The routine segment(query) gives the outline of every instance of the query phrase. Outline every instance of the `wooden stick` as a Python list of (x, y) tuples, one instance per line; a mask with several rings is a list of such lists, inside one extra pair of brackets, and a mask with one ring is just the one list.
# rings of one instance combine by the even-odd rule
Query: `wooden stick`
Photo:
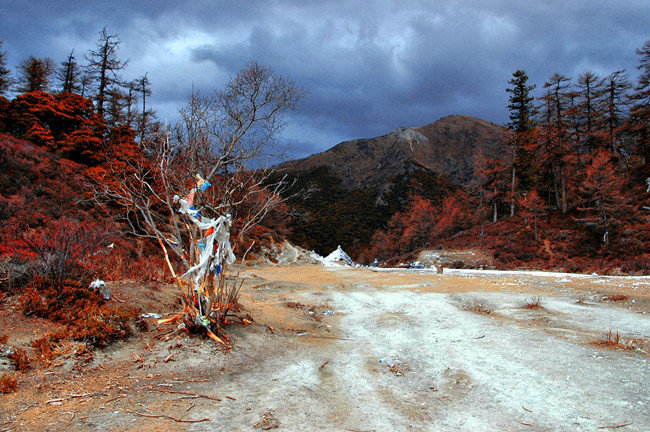
[(323, 369), (329, 362), (329, 360), (326, 361), (320, 365), (319, 370), (319, 371)]
[(522, 407), (525, 411), (533, 413), (531, 412), (533, 411), (529, 409), (522, 405)]
[(222, 399), (220, 398), (207, 395), (194, 393), (190, 392), (179, 391), (160, 389), (156, 389), (155, 391), (164, 393), (175, 394), (187, 395), (197, 397), (213, 400), (218, 401), (222, 401)]
[(176, 321), (181, 318), (180, 317), (179, 315), (174, 315), (173, 317), (167, 318), (162, 318), (157, 320), (157, 324), (166, 324), (171, 323)]
[(209, 330), (207, 330), (207, 335), (212, 339), (217, 342), (222, 344), (223, 346), (223, 347), (227, 348), (227, 346), (225, 342), (220, 338), (214, 334), (214, 333)]
[(527, 422), (520, 421), (519, 423), (523, 425), (530, 426), (534, 426), (530, 423), (525, 423)]
[(194, 420), (190, 419), (180, 419), (169, 415), (157, 414), (159, 415), (154, 414), (150, 414), (142, 413), (134, 411), (127, 409), (126, 412), (134, 414), (139, 416), (151, 418), (164, 418), (183, 423), (196, 423), (200, 422), (211, 421), (211, 419), (206, 417), (207, 418), (198, 419)]

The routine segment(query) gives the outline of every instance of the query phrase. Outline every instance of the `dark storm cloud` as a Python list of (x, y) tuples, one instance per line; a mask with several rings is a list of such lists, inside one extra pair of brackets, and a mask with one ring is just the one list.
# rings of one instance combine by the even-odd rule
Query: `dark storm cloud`
[(129, 2), (107, 1), (0, 1), (0, 38), (13, 66), (28, 55), (49, 56), (60, 62), (73, 47), (80, 56), (93, 46), (102, 27), (122, 38), (121, 55), (131, 60), (126, 74), (133, 77), (148, 72), (154, 89), (153, 101), (160, 116), (174, 120), (176, 109), (183, 105), (192, 85), (204, 94), (222, 85), (251, 59), (274, 68), (275, 72), (292, 79), (310, 93), (292, 117), (284, 138), (294, 144), (296, 157), (323, 150), (341, 140), (385, 134), (397, 126), (424, 125), (448, 114), (462, 113), (501, 123), (507, 120), (507, 83), (515, 69), (524, 68), (538, 88), (555, 72), (575, 77), (588, 69), (602, 75), (624, 68), (635, 78), (637, 59), (634, 51), (649, 37), (650, 11), (645, 1), (561, 1), (412, 1), (313, 1), (201, 1), (187, 2), (171, 1)]

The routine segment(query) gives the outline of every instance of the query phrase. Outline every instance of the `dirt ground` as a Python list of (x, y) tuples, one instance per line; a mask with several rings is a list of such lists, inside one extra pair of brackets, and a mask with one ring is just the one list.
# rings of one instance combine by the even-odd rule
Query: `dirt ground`
[[(214, 342), (174, 331), (174, 325), (157, 326), (151, 318), (149, 330), (95, 353), (92, 360), (83, 364), (68, 352), (49, 364), (19, 375), (19, 391), (0, 397), (0, 431), (250, 431), (276, 429), (291, 431), (391, 431), (395, 430), (468, 431), (586, 431), (616, 429), (627, 431), (650, 431), (650, 278), (589, 276), (445, 270), (444, 274), (415, 270), (381, 271), (313, 265), (251, 267), (243, 269), (242, 304), (255, 321), (252, 325), (233, 324), (227, 329), (235, 348), (223, 353)], [(148, 312), (164, 314), (177, 309), (175, 289), (170, 286), (111, 283), (114, 295)], [(45, 321), (20, 317), (14, 298), (3, 305), (0, 325), (10, 338), (7, 345), (28, 348), (31, 340), (54, 327)], [(1, 357), (0, 373), (11, 366)]]

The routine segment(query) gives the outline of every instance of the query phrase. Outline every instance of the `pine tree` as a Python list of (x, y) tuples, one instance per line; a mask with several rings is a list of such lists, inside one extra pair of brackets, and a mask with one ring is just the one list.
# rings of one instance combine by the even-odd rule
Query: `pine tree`
[(510, 140), (512, 151), (511, 169), (510, 216), (514, 216), (515, 210), (517, 174), (522, 178), (522, 172), (525, 179), (524, 183), (528, 186), (531, 181), (530, 177), (531, 173), (530, 158), (526, 151), (526, 143), (530, 137), (530, 132), (534, 129), (535, 125), (534, 115), (536, 111), (533, 102), (535, 98), (529, 94), (535, 87), (535, 85), (527, 85), (528, 77), (525, 71), (518, 70), (513, 73), (513, 78), (508, 82), (512, 86), (505, 89), (510, 94), (508, 108), (510, 111), (510, 121), (506, 126), (515, 133)]

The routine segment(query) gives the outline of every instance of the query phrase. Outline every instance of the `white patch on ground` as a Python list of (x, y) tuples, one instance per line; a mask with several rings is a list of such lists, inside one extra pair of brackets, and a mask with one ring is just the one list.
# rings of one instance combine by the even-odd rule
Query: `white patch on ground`
[[(248, 330), (238, 335), (240, 348), (234, 350), (230, 361), (253, 362), (249, 367), (213, 383), (223, 392), (237, 394), (240, 404), (218, 410), (224, 421), (215, 430), (238, 430), (259, 420), (259, 412), (273, 408), (283, 430), (310, 430), (536, 431), (593, 431), (600, 427), (632, 423), (625, 430), (650, 430), (650, 369), (648, 353), (631, 350), (608, 349), (591, 343), (612, 329), (630, 337), (650, 338), (650, 317), (627, 307), (595, 299), (577, 305), (578, 293), (567, 287), (574, 275), (468, 275), (476, 280), (477, 292), (441, 293), (426, 289), (448, 279), (438, 274), (422, 285), (405, 284), (401, 275), (387, 272), (381, 286), (350, 278), (350, 283), (308, 283), (291, 293), (293, 301), (325, 303), (335, 314), (322, 317), (322, 325), (332, 327), (326, 335), (285, 333), (264, 339)], [(462, 309), (465, 302), (476, 298), (491, 307), (491, 314), (481, 314)], [(522, 286), (514, 290), (479, 290), (493, 285), (497, 276), (506, 278), (500, 282)], [(542, 309), (530, 310), (521, 307), (539, 292)], [(194, 414), (216, 417), (214, 409)], [(616, 279), (608, 279), (604, 286), (617, 284)], [(647, 294), (647, 284), (638, 289)], [(358, 270), (348, 268), (346, 276)], [(342, 269), (331, 269), (340, 275)]]

